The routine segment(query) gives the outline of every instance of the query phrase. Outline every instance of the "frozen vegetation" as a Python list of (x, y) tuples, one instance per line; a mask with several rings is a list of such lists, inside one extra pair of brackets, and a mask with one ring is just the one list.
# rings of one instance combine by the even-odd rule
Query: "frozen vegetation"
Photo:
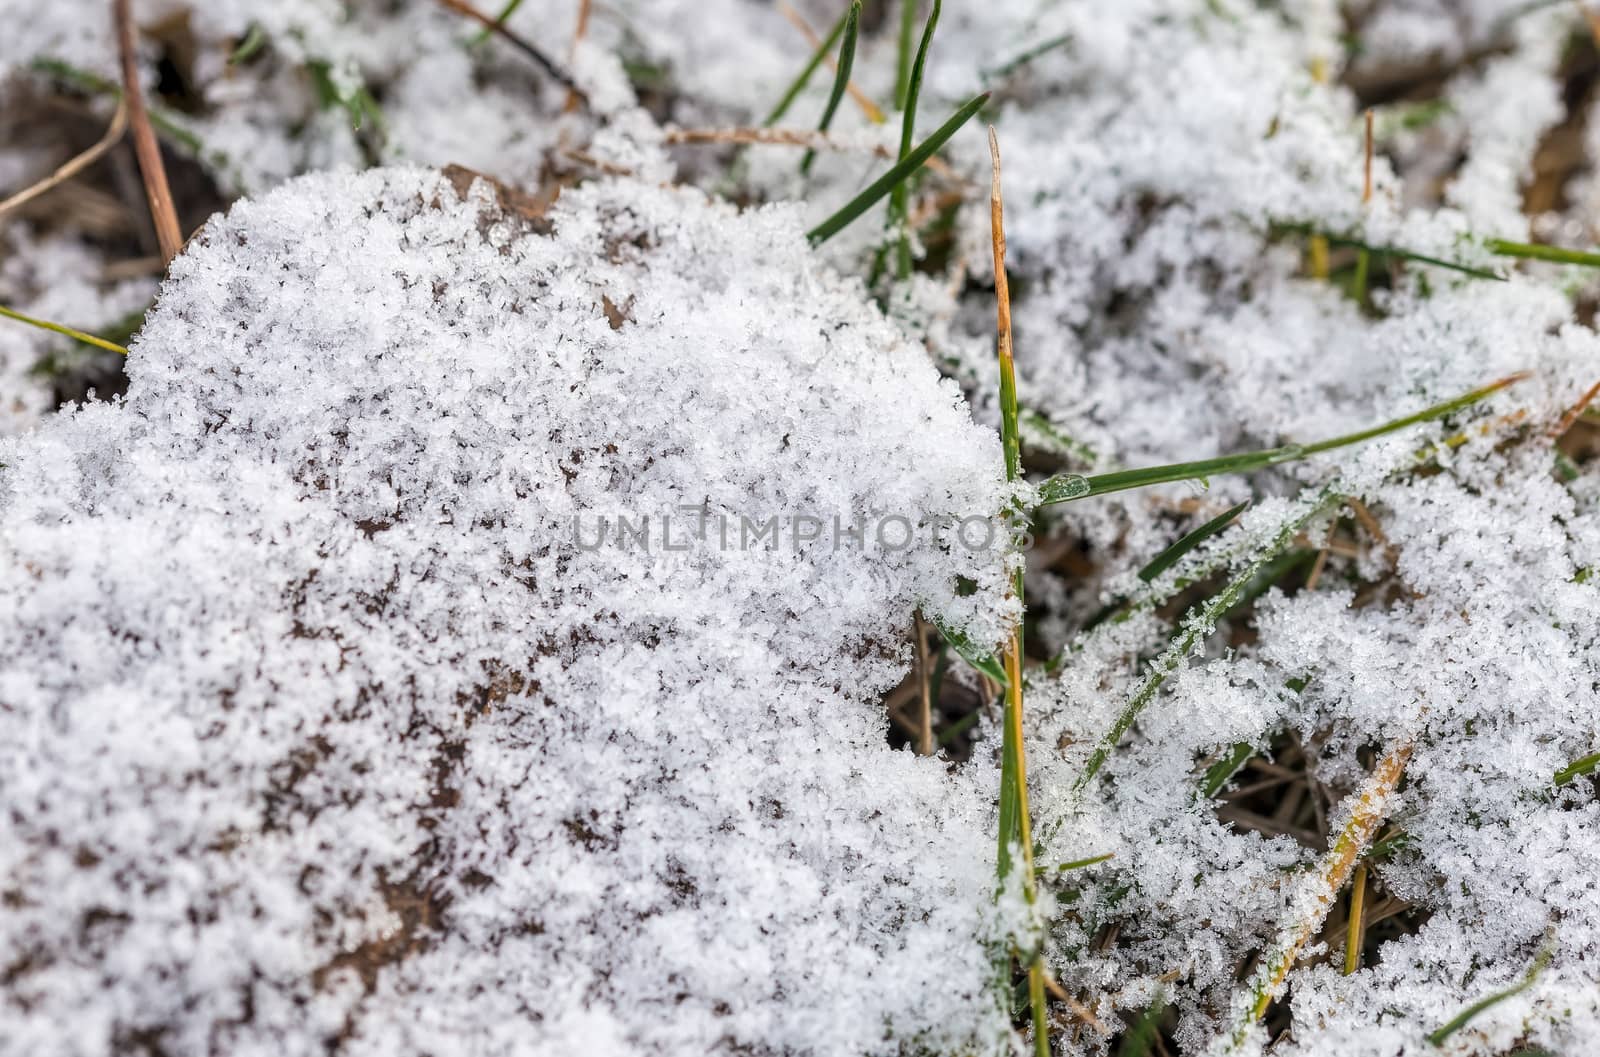
[[(135, 2), (139, 64), (188, 244), (168, 265), (158, 256), (134, 153), (120, 145), (67, 181), (0, 212), (0, 305), (126, 344), (127, 357), (0, 319), (0, 1055), (979, 1055), (1586, 1056), (1600, 1043), (1600, 417), (1587, 406), (1600, 380), (1600, 232), (1600, 9), (1516, 0), (1130, 0), (1113, 4), (712, 0), (525, 0), (488, 31), (455, 1)], [(118, 119), (119, 49), (108, 3), (0, 4), (0, 197), (39, 182)], [(997, 352), (988, 123), (1002, 150), (1015, 368)], [(925, 165), (844, 224), (838, 211), (941, 125), (954, 130)], [(1124, 470), (1224, 459), (1130, 483)]]

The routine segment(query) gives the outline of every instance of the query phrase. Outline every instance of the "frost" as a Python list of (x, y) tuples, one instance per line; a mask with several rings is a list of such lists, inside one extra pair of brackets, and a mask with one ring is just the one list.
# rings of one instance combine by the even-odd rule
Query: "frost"
[[(969, 421), (957, 395), (862, 297), (809, 254), (792, 208), (736, 213), (695, 193), (613, 181), (564, 195), (548, 219), (505, 212), (482, 181), (460, 202), (449, 180), (418, 169), (301, 179), (214, 220), (176, 263), (130, 357), (127, 399), (68, 412), (0, 450), (3, 784), (5, 1052), (114, 1053), (148, 1042), (169, 1053), (742, 1052), (842, 1054), (993, 1045), (999, 1031), (983, 937), (993, 874), (988, 770), (959, 773), (887, 749), (872, 701), (900, 676), (912, 606), (951, 614), (958, 574), (980, 584), (971, 605), (1001, 627), (1006, 560), (921, 533), (910, 547), (812, 541), (745, 548), (694, 539), (688, 509), (719, 519), (815, 516), (850, 527), (991, 515), (1004, 501), (997, 443)], [(665, 523), (685, 550), (587, 543), (602, 518)]]

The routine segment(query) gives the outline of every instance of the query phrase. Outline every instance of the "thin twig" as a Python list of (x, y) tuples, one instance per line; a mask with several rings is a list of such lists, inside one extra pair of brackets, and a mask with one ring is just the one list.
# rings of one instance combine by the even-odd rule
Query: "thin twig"
[(933, 756), (936, 746), (933, 729), (932, 714), (931, 672), (928, 660), (927, 626), (919, 613), (914, 615), (914, 633), (920, 694), (920, 708), (918, 730), (918, 755)]
[(892, 156), (888, 148), (881, 144), (864, 146), (847, 143), (815, 130), (762, 127), (727, 127), (729, 128), (675, 129), (667, 131), (663, 138), (667, 144), (759, 144), (793, 146), (841, 152), (858, 151), (868, 152), (885, 159)]
[(1368, 108), (1365, 112), (1365, 148), (1363, 190), (1361, 200), (1363, 204), (1368, 203), (1372, 196), (1372, 173), (1374, 153), (1374, 109)]
[(1600, 382), (1596, 382), (1580, 399), (1572, 408), (1568, 410), (1550, 432), (1551, 437), (1559, 437), (1567, 432), (1577, 421), (1600, 394)]
[(102, 138), (92, 146), (66, 162), (50, 175), (6, 199), (0, 203), (1, 216), (44, 194), (82, 172), (119, 143), (125, 135), (128, 125), (128, 111), (125, 98), (120, 98), (111, 122)]
[(1109, 1037), (1111, 1032), (1095, 1014), (1068, 992), (1050, 975), (1046, 973), (1044, 979), (1045, 986), (1051, 995), (1067, 1005), (1076, 1018), (1094, 1029), (1103, 1037)]
[[(569, 64), (575, 62), (577, 50), (586, 35), (591, 14), (592, 0), (579, 0), (579, 4), (572, 45), (569, 51)], [(574, 112), (582, 101), (576, 90), (570, 88), (563, 107), (564, 114)]]
[(1305, 584), (1305, 591), (1314, 591), (1323, 573), (1332, 543), (1332, 531), (1330, 526), (1328, 535), (1324, 543), (1319, 549)]
[(123, 98), (153, 222), (164, 262), (170, 262), (182, 249), (183, 239), (160, 151), (144, 101), (139, 75), (134, 28), (128, 0), (112, 0), (113, 17), (117, 33), (124, 87)]
[[(847, 82), (846, 89), (852, 99), (871, 123), (882, 124), (885, 120), (884, 112), (852, 81)], [(783, 16), (799, 30), (813, 49), (818, 48), (821, 44), (821, 38), (800, 13), (787, 3), (780, 3), (778, 7)], [(830, 55), (826, 58), (831, 69), (837, 71), (837, 60)]]
[[(673, 145), (694, 145), (723, 144), (791, 146), (817, 150), (870, 153), (886, 160), (896, 155), (884, 144), (866, 145), (846, 142), (815, 130), (751, 126), (735, 126), (722, 128), (671, 129), (665, 132), (663, 142)], [(965, 184), (968, 180), (958, 176), (948, 163), (935, 156), (927, 159), (924, 164), (928, 169)], [(963, 201), (965, 196), (955, 196), (954, 201)]]
[(496, 19), (478, 10), (464, 0), (438, 0), (442, 5), (458, 14), (474, 20), (521, 51), (553, 79), (586, 102), (587, 96), (570, 75), (562, 69), (539, 48)]

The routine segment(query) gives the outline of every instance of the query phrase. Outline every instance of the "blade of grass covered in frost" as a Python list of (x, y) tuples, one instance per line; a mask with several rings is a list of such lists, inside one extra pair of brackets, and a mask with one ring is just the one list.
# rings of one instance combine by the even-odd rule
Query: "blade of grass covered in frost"
[(1250, 504), (1248, 500), (1239, 504), (1182, 537), (1143, 567), (1137, 574), (1141, 581), (1149, 584), (1201, 543), (1227, 528)]
[(968, 665), (1003, 686), (1007, 685), (1008, 678), (1003, 664), (991, 653), (974, 643), (970, 637), (948, 625), (937, 617), (928, 617), (940, 635)]
[(1117, 1052), (1117, 1057), (1147, 1057), (1151, 1052), (1157, 1037), (1157, 1030), (1161, 1017), (1165, 1010), (1165, 999), (1159, 992), (1153, 1002), (1127, 1031)]
[(1040, 412), (1024, 407), (1019, 412), (1019, 425), (1023, 432), (1023, 439), (1025, 446), (1035, 447), (1064, 457), (1076, 459), (1092, 464), (1098, 460), (1098, 454), (1092, 447), (1065, 434)]
[(1336, 497), (1334, 490), (1324, 489), (1317, 497), (1306, 504), (1303, 510), (1280, 526), (1266, 545), (1258, 549), (1247, 565), (1217, 593), (1190, 610), (1183, 620), (1180, 631), (1149, 666), (1149, 674), (1109, 728), (1098, 741), (1083, 770), (1073, 783), (1073, 792), (1079, 792), (1092, 781), (1118, 743), (1169, 676), (1180, 667), (1197, 644), (1212, 633), (1217, 622), (1238, 600), (1256, 579), (1258, 574), (1291, 543), (1302, 529), (1327, 508)]
[(1515, 985), (1487, 996), (1463, 1009), (1458, 1015), (1428, 1036), (1428, 1041), (1435, 1046), (1441, 1046), (1447, 1038), (1477, 1016), (1495, 1005), (1519, 994), (1531, 987), (1553, 957), (1553, 949), (1547, 943), (1540, 951), (1526, 975)]
[(0, 315), (35, 327), (63, 335), (83, 343), (125, 356), (129, 353), (125, 347), (73, 328), (32, 317), (0, 305)]
[[(846, 14), (835, 80), (818, 126), (819, 133), (827, 132), (849, 85), (858, 40), (861, 5), (860, 0), (854, 0)], [(802, 175), (808, 174), (814, 162), (816, 154), (815, 150), (807, 150), (801, 161), (800, 170)]]
[(1290, 906), (1307, 908), (1300, 916), (1287, 922), (1280, 930), (1275, 944), (1263, 957), (1244, 994), (1235, 1003), (1234, 1021), (1225, 1039), (1224, 1053), (1235, 1053), (1245, 1047), (1255, 1027), (1276, 997), (1281, 993), (1289, 973), (1307, 943), (1320, 929), (1328, 912), (1349, 881), (1355, 867), (1387, 814), (1390, 798), (1402, 777), (1414, 746), (1410, 736), (1400, 736), (1390, 747), (1354, 798), (1350, 817), (1315, 869), (1305, 879), (1307, 898), (1291, 898)]
[[(1036, 903), (1037, 893), (1023, 728), (1022, 625), (1020, 618), (1013, 628), (1005, 659), (1008, 682), (1005, 693), (997, 864), (998, 879), (1002, 892), (1014, 867), (1011, 854), (1012, 843), (1021, 847), (1022, 892), (1030, 907)], [(1007, 481), (1014, 483), (1021, 481), (1020, 445), (1006, 253), (1000, 155), (996, 132), (991, 125), (989, 135), (992, 171), (991, 194), (991, 234), (996, 285), (997, 335), (1004, 462)], [(1050, 1057), (1043, 954), (1036, 944), (1027, 959), (1028, 991), (1037, 1057)], [(1023, 569), (1017, 568), (1012, 589), (1020, 605), (1024, 599)]]
[(840, 37), (850, 16), (848, 8), (834, 24), (774, 108), (762, 122), (762, 127), (771, 127), (782, 119)]
[(1354, 445), (1462, 410), (1527, 377), (1526, 373), (1513, 375), (1410, 415), (1364, 430), (1308, 444), (1296, 444), (1197, 461), (1087, 476), (1072, 474), (1055, 475), (1040, 486), (1040, 506), (1076, 500), (1128, 489), (1207, 477), (1219, 474), (1245, 472), (1298, 460), (1339, 448)]
[(1553, 778), (1554, 785), (1559, 787), (1569, 784), (1578, 778), (1595, 773), (1600, 767), (1600, 751), (1581, 758), (1557, 771)]
[[(932, 8), (913, 62), (909, 70), (909, 79), (901, 95), (902, 127), (898, 159), (903, 162), (912, 150), (916, 115), (927, 55), (942, 10), (942, 0), (933, 0)], [(896, 277), (903, 281), (910, 277), (912, 267), (910, 233), (906, 231), (910, 178), (894, 187), (891, 191), (887, 225), (895, 235)], [(910, 12), (915, 11), (915, 0), (906, 0), (904, 10)]]
[(1210, 799), (1215, 797), (1255, 754), (1254, 746), (1247, 742), (1240, 742), (1231, 746), (1226, 752), (1207, 768), (1203, 775), (1199, 789), (1200, 799)]
[(834, 214), (808, 232), (808, 240), (814, 247), (841, 231), (918, 169), (969, 120), (979, 111), (989, 98), (989, 93), (983, 93), (970, 100), (913, 151)]

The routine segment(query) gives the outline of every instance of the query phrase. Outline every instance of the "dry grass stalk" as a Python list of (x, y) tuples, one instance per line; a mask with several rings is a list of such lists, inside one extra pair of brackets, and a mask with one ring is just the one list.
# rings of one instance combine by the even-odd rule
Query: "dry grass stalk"
[(1344, 965), (1344, 975), (1351, 975), (1359, 969), (1363, 939), (1363, 914), (1367, 877), (1367, 865), (1363, 863), (1357, 867), (1351, 886), (1349, 917)]
[(112, 0), (113, 17), (117, 34), (123, 80), (123, 103), (127, 109), (127, 119), (132, 131), (135, 149), (163, 261), (169, 262), (182, 250), (183, 239), (160, 150), (143, 98), (137, 59), (135, 34), (129, 0)]
[(917, 658), (917, 673), (920, 695), (920, 706), (917, 739), (917, 753), (924, 756), (932, 756), (936, 748), (932, 717), (932, 671), (929, 663), (928, 626), (919, 613), (915, 614), (913, 627)]
[[(579, 0), (579, 3), (572, 46), (569, 52), (569, 63), (575, 59), (578, 46), (586, 36), (592, 9), (592, 0)], [(574, 112), (582, 101), (580, 95), (575, 89), (570, 88), (563, 107), (564, 114)]]
[(1401, 737), (1391, 747), (1357, 795), (1348, 821), (1331, 847), (1306, 882), (1304, 899), (1297, 901), (1298, 918), (1290, 922), (1281, 932), (1276, 945), (1263, 959), (1250, 980), (1248, 1003), (1235, 1021), (1228, 1037), (1229, 1053), (1242, 1047), (1255, 1025), (1282, 991), (1288, 975), (1308, 941), (1321, 929), (1329, 911), (1350, 880), (1357, 863), (1386, 817), (1390, 799), (1403, 775), (1413, 749), (1411, 737)]
[(583, 101), (587, 102), (587, 96), (571, 77), (536, 46), (507, 27), (500, 21), (480, 11), (464, 0), (438, 0), (442, 5), (451, 11), (478, 22), (482, 27), (499, 36), (528, 57), (548, 75)]
[(5, 214), (41, 196), (85, 170), (120, 142), (126, 133), (128, 125), (128, 105), (125, 97), (119, 101), (111, 122), (102, 138), (89, 148), (67, 161), (49, 176), (16, 193), (0, 203), (0, 217)]
[(812, 130), (757, 127), (732, 127), (705, 129), (673, 129), (665, 133), (664, 142), (671, 144), (757, 144), (795, 146), (813, 150), (825, 150), (837, 152), (868, 151), (881, 158), (891, 158), (890, 150), (881, 144), (868, 147), (844, 143), (821, 132)]

